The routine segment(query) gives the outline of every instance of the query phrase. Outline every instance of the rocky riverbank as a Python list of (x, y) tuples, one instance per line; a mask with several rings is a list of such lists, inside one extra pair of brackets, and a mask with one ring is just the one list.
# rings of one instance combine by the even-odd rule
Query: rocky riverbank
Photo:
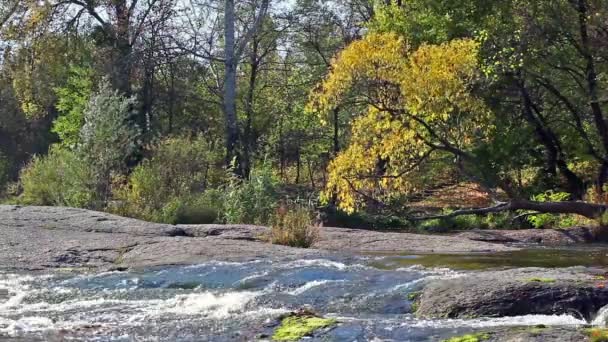
[[(578, 228), (568, 232), (550, 231), (473, 231), (450, 235), (428, 235), (323, 227), (319, 241), (309, 250), (269, 244), (265, 238), (269, 231), (267, 227), (244, 225), (172, 225), (150, 223), (103, 213), (71, 208), (6, 206), (0, 206), (0, 269), (15, 273), (38, 270), (56, 274), (65, 269), (94, 271), (87, 274), (95, 276), (100, 271), (116, 269), (139, 269), (154, 266), (189, 265), (229, 261), (225, 275), (269, 264), (268, 269), (242, 276), (248, 289), (277, 280), (287, 282), (283, 286), (270, 287), (279, 293), (257, 303), (269, 305), (281, 300), (282, 305), (292, 309), (297, 308), (294, 298), (317, 286), (329, 286), (325, 291), (335, 291), (328, 303), (343, 308), (332, 301), (334, 297), (338, 299), (353, 276), (352, 287), (367, 281), (365, 293), (376, 291), (377, 302), (362, 302), (362, 308), (376, 308), (378, 312), (403, 315), (413, 312), (420, 322), (449, 321), (454, 318), (463, 320), (497, 318), (508, 316), (545, 315), (577, 321), (569, 326), (534, 326), (514, 327), (490, 326), (486, 329), (461, 329), (453, 334), (471, 332), (476, 341), (576, 341), (588, 339), (588, 329), (579, 325), (596, 320), (601, 308), (608, 304), (608, 280), (606, 270), (587, 267), (549, 268), (518, 268), (460, 272), (448, 271), (449, 277), (414, 275), (420, 268), (408, 268), (404, 271), (385, 272), (382, 268), (349, 265), (331, 261), (333, 256), (345, 260), (363, 253), (388, 254), (407, 251), (413, 254), (437, 253), (446, 255), (491, 252), (497, 255), (525, 252), (518, 243), (565, 244), (593, 241), (593, 232), (584, 228)], [(313, 341), (335, 336), (365, 334), (357, 332), (362, 323), (337, 320), (335, 325), (313, 334)], [(164, 267), (163, 272), (178, 272), (176, 279), (181, 287), (167, 286), (184, 291), (193, 287), (187, 283), (187, 269)], [(277, 272), (277, 265), (295, 265), (303, 268), (302, 283), (292, 284), (298, 277), (290, 273), (294, 266), (286, 267), (284, 279), (280, 272), (267, 280), (269, 272)], [(328, 259), (320, 265), (305, 263), (311, 259)], [(161, 272), (148, 274), (147, 277), (169, 277)], [(127, 276), (130, 272), (119, 272), (115, 277)], [(265, 333), (268, 337), (275, 333), (274, 328)], [(404, 289), (421, 292), (403, 294)], [(236, 284), (230, 276), (227, 284)], [(109, 285), (114, 286), (121, 282), (111, 281)], [(320, 276), (311, 280), (310, 274)], [(382, 326), (382, 322), (368, 323)], [(368, 276), (358, 272), (371, 272)], [(241, 265), (253, 265), (241, 269)], [(220, 301), (224, 297), (212, 297)]]
[(444, 236), (401, 233), (387, 233), (361, 230), (323, 227), (320, 240), (312, 249), (300, 249), (269, 244), (264, 237), (269, 231), (266, 227), (243, 225), (186, 225), (180, 226), (151, 223), (88, 210), (56, 207), (26, 207), (2, 205), (0, 209), (0, 227), (3, 237), (0, 241), (0, 264), (5, 268), (29, 270), (69, 267), (97, 269), (140, 267), (181, 264), (193, 264), (212, 260), (239, 261), (266, 258), (300, 258), (312, 255), (319, 257), (336, 253), (349, 254), (373, 252), (407, 251), (421, 253), (455, 253), (509, 251), (517, 248), (498, 243), (474, 240), (459, 236)]

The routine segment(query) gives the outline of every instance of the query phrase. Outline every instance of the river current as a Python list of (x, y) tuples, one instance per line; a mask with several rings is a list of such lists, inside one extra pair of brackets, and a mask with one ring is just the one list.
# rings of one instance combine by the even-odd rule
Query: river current
[(414, 317), (408, 295), (421, 289), (425, 282), (434, 279), (459, 277), (474, 271), (416, 265), (400, 265), (393, 256), (372, 256), (345, 260), (318, 259), (282, 261), (256, 261), (240, 263), (210, 262), (193, 266), (177, 266), (139, 271), (99, 273), (95, 274), (65, 272), (26, 274), (0, 273), (0, 341), (56, 341), (75, 340), (98, 341), (242, 341), (269, 340), (278, 318), (283, 314), (305, 307), (328, 317), (336, 318), (340, 323), (337, 327), (314, 336), (310, 341), (438, 341), (447, 337), (491, 327), (546, 325), (582, 325), (587, 323), (571, 316), (550, 316), (536, 315), (502, 318), (423, 320)]

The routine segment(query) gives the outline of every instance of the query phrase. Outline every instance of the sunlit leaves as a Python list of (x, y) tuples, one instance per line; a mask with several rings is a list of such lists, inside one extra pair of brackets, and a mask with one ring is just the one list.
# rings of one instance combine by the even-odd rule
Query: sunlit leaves
[(392, 33), (374, 34), (352, 44), (342, 52), (334, 62), (331, 73), (316, 92), (312, 94), (309, 107), (323, 116), (334, 107), (347, 100), (367, 104), (367, 109), (352, 124), (352, 136), (349, 147), (332, 162), (329, 169), (330, 175), (324, 199), (336, 196), (342, 209), (352, 212), (371, 198), (387, 200), (411, 191), (415, 186), (415, 181), (410, 180), (413, 172), (419, 171), (422, 164), (437, 150), (453, 148), (465, 151), (483, 139), (489, 128), (488, 120), (490, 115), (483, 101), (471, 95), (471, 88), (479, 77), (478, 62), (478, 43), (472, 40), (456, 40), (440, 45), (423, 45), (411, 52), (403, 38)]

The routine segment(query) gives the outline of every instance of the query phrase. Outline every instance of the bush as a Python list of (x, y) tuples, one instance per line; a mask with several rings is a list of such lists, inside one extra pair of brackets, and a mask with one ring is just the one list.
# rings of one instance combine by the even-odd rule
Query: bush
[(104, 80), (101, 84), (99, 90), (90, 99), (84, 111), (84, 123), (80, 132), (80, 143), (77, 149), (81, 157), (90, 164), (93, 175), (96, 180), (96, 193), (102, 200), (106, 200), (109, 193), (112, 174), (119, 174), (126, 170), (127, 162), (137, 150), (140, 131), (138, 127), (131, 122), (132, 109), (137, 107), (135, 99), (122, 97), (117, 90), (113, 90), (108, 81)]
[(394, 216), (386, 215), (372, 215), (360, 212), (347, 213), (339, 209), (332, 207), (326, 207), (322, 209), (323, 216), (323, 220), (327, 226), (360, 229), (404, 229), (411, 228), (411, 224), (403, 219)]
[(6, 187), (9, 180), (10, 166), (10, 161), (0, 150), (0, 198), (4, 192)]
[(116, 184), (113, 190), (113, 194), (116, 201), (109, 209), (118, 214), (156, 222), (173, 223), (210, 223), (211, 216), (217, 217), (221, 207), (221, 199), (218, 192), (206, 189), (211, 186), (217, 186), (223, 176), (223, 172), (218, 171), (216, 164), (221, 163), (221, 149), (217, 149), (202, 136), (181, 136), (167, 139), (154, 146), (151, 150), (152, 157), (135, 168), (125, 184)]
[(523, 227), (514, 226), (513, 217), (511, 213), (506, 212), (504, 213), (494, 213), (486, 215), (465, 215), (448, 218), (434, 219), (422, 221), (418, 223), (418, 229), (427, 232), (432, 232), (439, 233), (459, 230), (482, 229), (518, 229)]
[[(541, 213), (537, 214), (531, 214), (526, 217), (528, 221), (533, 227), (538, 229), (561, 228), (566, 228), (571, 227), (582, 221), (583, 223), (583, 219), (571, 214), (560, 214)], [(547, 192), (533, 196), (532, 195), (532, 200), (542, 202), (555, 202), (566, 201), (570, 196), (570, 194), (563, 192), (559, 192), (547, 191)]]
[(277, 187), (278, 182), (272, 171), (269, 167), (265, 166), (259, 169), (255, 168), (251, 171), (249, 180), (242, 180), (233, 175), (224, 190), (223, 209), (223, 220), (227, 223), (243, 223), (264, 225), (269, 223), (275, 208), (278, 200)]
[(54, 146), (47, 156), (35, 156), (22, 171), (20, 177), (20, 184), (23, 190), (17, 201), (22, 204), (33, 205), (65, 206), (87, 208), (92, 207), (96, 199), (95, 189), (90, 168), (87, 163), (83, 161), (74, 152)]
[(311, 246), (318, 240), (320, 229), (318, 225), (314, 224), (312, 212), (308, 209), (303, 207), (297, 207), (290, 210), (284, 207), (280, 207), (276, 212), (272, 225), (270, 239), (272, 243), (294, 247), (307, 248)]

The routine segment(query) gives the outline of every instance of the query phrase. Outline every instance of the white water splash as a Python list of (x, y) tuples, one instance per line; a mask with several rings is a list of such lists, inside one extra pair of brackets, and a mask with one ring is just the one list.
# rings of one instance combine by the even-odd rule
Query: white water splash
[(367, 269), (370, 267), (363, 265), (359, 264), (349, 265), (343, 263), (325, 259), (303, 259), (290, 262), (281, 267), (282, 268), (286, 269), (304, 267), (317, 267), (334, 268), (339, 270), (354, 269)]
[(608, 304), (600, 309), (593, 320), (592, 319), (591, 325), (597, 326), (606, 327), (608, 322)]
[(220, 294), (206, 292), (204, 293), (198, 293), (183, 295), (179, 295), (168, 300), (161, 302), (154, 310), (160, 314), (165, 313), (171, 313), (185, 315), (190, 315), (201, 314), (205, 316), (218, 319), (225, 318), (244, 311), (246, 304), (262, 293), (260, 292), (231, 292)]
[(314, 280), (316, 281), (312, 281), (308, 282), (301, 286), (291, 291), (286, 292), (288, 293), (295, 296), (299, 295), (315, 287), (330, 283), (342, 283), (345, 281), (343, 280)]
[[(411, 315), (406, 317), (401, 316), (397, 318), (380, 319), (376, 316), (372, 319), (377, 322), (378, 321), (396, 326), (404, 326), (422, 328), (460, 328), (464, 327), (477, 328), (482, 328), (506, 326), (534, 326), (538, 325), (555, 326), (579, 326), (588, 324), (585, 320), (579, 319), (569, 315), (528, 315), (508, 317), (467, 319), (418, 319)], [(345, 317), (328, 315), (344, 322), (366, 321), (370, 318)]]
[[(0, 304), (0, 312), (20, 306), (23, 301), (31, 290), (30, 283), (37, 279), (32, 276), (25, 276), (13, 274), (5, 274), (0, 280), (0, 290), (8, 294), (8, 299), (4, 302)], [(49, 277), (41, 277), (45, 279)]]
[(483, 328), (487, 327), (508, 326), (530, 326), (541, 325), (552, 326), (575, 325), (586, 325), (587, 321), (568, 315), (525, 315), (521, 316), (506, 317), (492, 318), (464, 319), (432, 320), (416, 320), (407, 325), (419, 327), (451, 327), (455, 328), (460, 327)]

